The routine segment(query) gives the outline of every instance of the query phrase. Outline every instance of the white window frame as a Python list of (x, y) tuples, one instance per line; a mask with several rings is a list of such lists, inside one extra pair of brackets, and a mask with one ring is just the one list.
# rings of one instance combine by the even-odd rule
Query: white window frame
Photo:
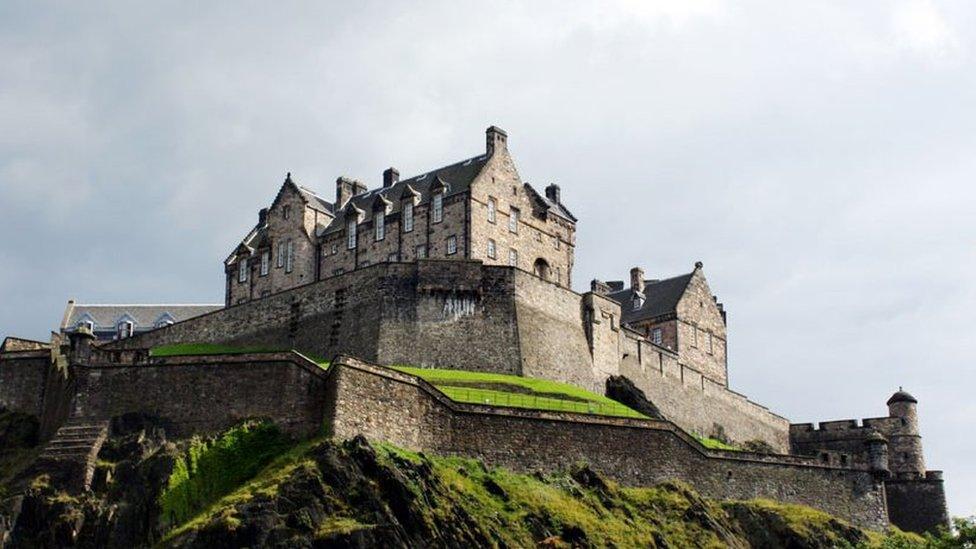
[(493, 259), (497, 259), (497, 249), (496, 242), (492, 239), (488, 239), (487, 246), (487, 254), (488, 258)]
[(294, 269), (294, 244), (293, 240), (289, 239), (286, 245), (286, 250), (285, 272), (290, 274)]
[(95, 326), (93, 321), (89, 320), (85, 320), (78, 323), (76, 330), (80, 330), (83, 327), (87, 327), (90, 333), (94, 333)]
[(637, 310), (641, 308), (643, 304), (643, 298), (637, 295), (634, 295), (632, 305), (634, 310)]
[(351, 250), (357, 248), (357, 221), (354, 216), (353, 218), (347, 221), (347, 249)]
[(334, 255), (338, 253), (338, 247), (337, 243), (333, 243), (331, 247), (331, 254)]
[(414, 205), (412, 201), (406, 201), (403, 206), (403, 232), (408, 233), (413, 231), (414, 227)]
[(435, 194), (432, 201), (432, 223), (439, 223), (443, 221), (443, 205), (444, 195), (443, 190)]
[(446, 255), (453, 255), (457, 253), (457, 239), (455, 235), (451, 235), (447, 237), (446, 248)]
[(384, 240), (385, 236), (385, 213), (381, 211), (374, 214), (374, 227), (375, 241), (380, 241)]
[(398, 259), (398, 254), (395, 252), (388, 254), (388, 262), (398, 262), (399, 258)]
[(487, 219), (489, 223), (496, 223), (496, 219), (497, 205), (496, 201), (493, 197), (489, 197), (487, 203)]
[(518, 267), (518, 251), (512, 247), (509, 251), (509, 266)]
[(118, 322), (116, 326), (116, 334), (118, 339), (123, 339), (131, 337), (134, 335), (134, 322), (127, 320), (123, 320)]
[(277, 268), (282, 268), (284, 265), (284, 254), (285, 248), (284, 242), (279, 242), (277, 246), (277, 255), (276, 264)]
[(510, 232), (517, 234), (518, 232), (518, 225), (519, 221), (520, 213), (519, 209), (513, 207), (510, 208), (509, 221), (508, 227)]
[(416, 259), (427, 259), (427, 245), (417, 245), (415, 248)]
[(270, 266), (270, 251), (263, 251), (261, 257), (260, 272), (260, 276), (266, 276), (269, 274)]
[(248, 261), (246, 258), (242, 258), (239, 260), (238, 273), (238, 282), (243, 283), (247, 282), (248, 278)]
[(651, 342), (659, 346), (663, 344), (663, 330), (660, 328), (652, 328), (651, 337)]

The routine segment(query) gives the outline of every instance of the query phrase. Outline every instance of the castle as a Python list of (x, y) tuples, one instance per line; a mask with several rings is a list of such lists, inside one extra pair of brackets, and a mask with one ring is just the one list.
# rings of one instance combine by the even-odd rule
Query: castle
[[(364, 435), (419, 450), (470, 455), (517, 469), (553, 469), (584, 459), (621, 483), (640, 484), (679, 478), (718, 498), (764, 497), (812, 505), (864, 526), (930, 530), (948, 522), (941, 472), (925, 470), (914, 397), (901, 390), (890, 398), (886, 417), (796, 425), (728, 387), (726, 310), (710, 289), (700, 261), (684, 275), (648, 280), (641, 268), (632, 268), (628, 282), (594, 280), (582, 295), (572, 290), (576, 221), (555, 184), (540, 192), (520, 178), (502, 129), (487, 128), (485, 153), (402, 181), (394, 168), (385, 171), (379, 188), (340, 176), (333, 203), (287, 176), (273, 201), (225, 261), (225, 308), (96, 344), (87, 325), (64, 326), (49, 344), (8, 338), (0, 352), (0, 406), (40, 416), (43, 433), (56, 448), (63, 426), (83, 422), (106, 429), (110, 418), (139, 411), (165, 418), (181, 433), (212, 432), (244, 417), (266, 416), (297, 432), (310, 432), (324, 425), (336, 436)], [(561, 381), (603, 394), (611, 381), (626, 378), (659, 413), (659, 417), (636, 420), (455, 403), (423, 381), (383, 366), (400, 364), (502, 373)], [(255, 349), (296, 349), (301, 351), (159, 358), (148, 351), (158, 345), (205, 342)], [(706, 449), (688, 434), (718, 438), (756, 451), (732, 452)], [(97, 437), (81, 453), (82, 470), (97, 453)], [(325, 372), (306, 356), (333, 358)]]

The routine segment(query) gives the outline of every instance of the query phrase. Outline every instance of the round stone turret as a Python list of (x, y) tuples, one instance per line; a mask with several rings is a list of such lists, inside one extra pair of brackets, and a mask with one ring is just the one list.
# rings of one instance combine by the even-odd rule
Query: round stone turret
[(867, 447), (868, 460), (869, 466), (871, 471), (880, 476), (886, 478), (890, 475), (888, 449), (888, 441), (882, 434), (877, 431), (872, 431), (865, 437), (865, 443)]
[(889, 445), (888, 452), (891, 472), (897, 475), (913, 477), (920, 477), (925, 475), (925, 469), (917, 418), (917, 399), (900, 387), (888, 400), (889, 417), (898, 420), (888, 432)]

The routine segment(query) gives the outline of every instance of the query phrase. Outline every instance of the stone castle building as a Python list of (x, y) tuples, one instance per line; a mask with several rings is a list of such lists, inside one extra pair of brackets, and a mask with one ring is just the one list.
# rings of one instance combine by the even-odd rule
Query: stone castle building
[(543, 195), (521, 180), (507, 146), (507, 134), (494, 126), (487, 129), (486, 153), (401, 181), (395, 168), (384, 170), (381, 187), (371, 190), (363, 182), (345, 177), (337, 178), (334, 202), (294, 182), (289, 174), (270, 207), (260, 210), (257, 223), (226, 260), (226, 305), (234, 305), (378, 263), (412, 261), (426, 258), (476, 260), (491, 265), (508, 265), (530, 271), (561, 286), (570, 287), (575, 243), (575, 217), (562, 205), (559, 185), (548, 185)]
[[(42, 416), (42, 430), (57, 441), (58, 426), (65, 421), (102, 421), (131, 412), (156, 414), (187, 433), (210, 432), (244, 417), (268, 416), (301, 433), (325, 426), (337, 436), (364, 435), (419, 450), (470, 455), (517, 469), (550, 469), (585, 460), (612, 478), (633, 486), (679, 477), (714, 498), (763, 497), (811, 505), (870, 528), (896, 525), (919, 532), (948, 523), (941, 472), (925, 469), (915, 399), (901, 390), (889, 400), (887, 417), (796, 425), (729, 387), (726, 310), (710, 288), (701, 262), (679, 276), (650, 280), (635, 266), (628, 281), (593, 281), (583, 294), (572, 290), (576, 221), (555, 184), (540, 193), (519, 177), (503, 130), (489, 127), (485, 153), (402, 181), (391, 167), (377, 188), (339, 177), (333, 202), (287, 178), (269, 207), (260, 210), (257, 223), (225, 261), (226, 307), (129, 337), (92, 345), (85, 330), (68, 330), (49, 344), (9, 338), (0, 353), (0, 406)], [(417, 379), (384, 367), (401, 364), (491, 372), (550, 379), (604, 394), (623, 379), (660, 413), (645, 420), (625, 420), (455, 403)], [(203, 342), (282, 352), (169, 358), (152, 357), (149, 350), (160, 345)], [(755, 451), (727, 452), (705, 449), (688, 434), (715, 437)], [(307, 359), (307, 355), (333, 359), (327, 373)]]

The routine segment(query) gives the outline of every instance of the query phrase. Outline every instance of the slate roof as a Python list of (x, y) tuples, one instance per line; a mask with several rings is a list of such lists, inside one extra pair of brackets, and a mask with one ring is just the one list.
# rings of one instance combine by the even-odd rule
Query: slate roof
[(330, 215), (333, 215), (334, 211), (334, 205), (308, 188), (298, 185), (299, 192), (308, 205), (312, 208)]
[(171, 316), (174, 322), (182, 321), (223, 308), (223, 304), (158, 304), (154, 305), (134, 304), (77, 304), (69, 302), (61, 328), (69, 331), (74, 329), (81, 320), (87, 316), (91, 318), (97, 328), (114, 328), (119, 320), (125, 315), (132, 317), (136, 328), (142, 328), (151, 327), (167, 313)]
[[(372, 205), (378, 194), (393, 203), (389, 213), (400, 212), (404, 192), (408, 192), (408, 187), (420, 194), (420, 204), (429, 202), (431, 195), (431, 188), (434, 182), (440, 180), (446, 185), (445, 197), (451, 196), (468, 190), (472, 182), (480, 173), (488, 159), (488, 155), (480, 155), (407, 179), (403, 179), (388, 187), (377, 188), (351, 198), (349, 203), (369, 214), (372, 210)], [(335, 220), (320, 234), (330, 234), (343, 230), (345, 225), (346, 206), (336, 213)]]
[(545, 194), (537, 192), (532, 186), (526, 183), (526, 185), (531, 192), (551, 211), (555, 214), (574, 223), (578, 221), (576, 217), (571, 214), (565, 206), (558, 202), (549, 199)]
[(918, 403), (917, 399), (910, 394), (903, 390), (904, 389), (899, 388), (899, 391), (893, 394), (886, 403), (888, 405), (898, 402), (903, 402)]
[(621, 304), (621, 323), (629, 323), (649, 319), (675, 312), (677, 304), (683, 295), (694, 273), (690, 273), (663, 280), (645, 280), (645, 287), (644, 291), (645, 301), (640, 309), (633, 309), (633, 298), (634, 292), (621, 281), (612, 281), (607, 283), (613, 291), (607, 296)]

